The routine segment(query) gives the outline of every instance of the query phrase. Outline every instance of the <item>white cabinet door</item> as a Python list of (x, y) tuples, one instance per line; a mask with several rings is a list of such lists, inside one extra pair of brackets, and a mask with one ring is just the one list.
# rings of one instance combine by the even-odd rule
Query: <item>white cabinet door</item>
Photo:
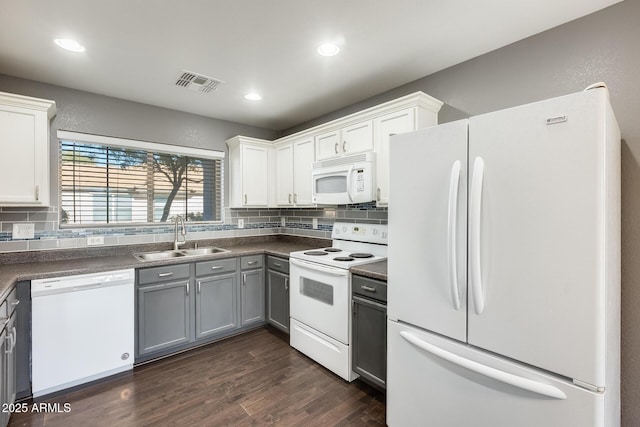
[(0, 93), (0, 149), (4, 155), (0, 159), (0, 205), (11, 206), (47, 206), (49, 202), (49, 114), (53, 115), (55, 111), (55, 103), (49, 101), (9, 94)]
[(268, 151), (267, 147), (248, 145), (242, 145), (242, 172), (243, 194), (243, 206), (268, 206)]
[(294, 146), (289, 144), (276, 148), (276, 173), (277, 179), (276, 183), (277, 187), (276, 194), (276, 202), (278, 206), (292, 206), (294, 201), (294, 184), (295, 180), (294, 175)]
[(333, 131), (321, 134), (315, 137), (316, 160), (322, 160), (340, 156), (342, 153), (342, 149), (340, 143), (340, 130)]
[(415, 325), (461, 341), (465, 341), (467, 328), (466, 297), (466, 267), (467, 135), (467, 119), (391, 137), (390, 176), (390, 203), (394, 208), (389, 210), (388, 269), (389, 281), (392, 285), (388, 289), (388, 317)]
[(313, 205), (312, 198), (312, 171), (315, 151), (313, 137), (308, 137), (310, 138), (294, 142), (293, 149), (294, 156), (292, 160), (293, 164), (294, 202), (296, 206), (309, 206)]
[(389, 170), (389, 140), (391, 135), (403, 133), (412, 131), (416, 129), (415, 116), (415, 109), (409, 108), (379, 117), (374, 120), (374, 147), (376, 154), (376, 175), (377, 191), (376, 198), (378, 206), (384, 206), (388, 205)]
[(371, 120), (359, 123), (343, 128), (341, 132), (342, 139), (340, 148), (343, 155), (355, 154), (361, 152), (373, 150), (373, 124)]
[[(604, 386), (605, 344), (605, 316), (615, 305), (605, 306), (607, 293), (614, 291), (620, 282), (607, 280), (615, 273), (617, 261), (606, 258), (619, 244), (619, 230), (615, 224), (619, 217), (616, 199), (619, 171), (619, 137), (616, 151), (605, 146), (606, 112), (605, 100), (595, 90), (470, 118), (469, 132), (469, 301), (468, 340), (470, 344), (554, 372), (598, 386)], [(615, 170), (607, 171), (608, 157), (614, 158)], [(611, 250), (605, 251), (605, 243), (612, 243)]]

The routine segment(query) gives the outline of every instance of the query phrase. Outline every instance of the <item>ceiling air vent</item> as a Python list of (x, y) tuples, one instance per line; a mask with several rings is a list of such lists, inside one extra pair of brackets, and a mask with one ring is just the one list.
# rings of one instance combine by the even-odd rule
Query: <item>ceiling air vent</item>
[(178, 76), (178, 78), (175, 84), (190, 90), (199, 92), (208, 93), (216, 90), (219, 85), (223, 83), (222, 81), (189, 71), (183, 70)]

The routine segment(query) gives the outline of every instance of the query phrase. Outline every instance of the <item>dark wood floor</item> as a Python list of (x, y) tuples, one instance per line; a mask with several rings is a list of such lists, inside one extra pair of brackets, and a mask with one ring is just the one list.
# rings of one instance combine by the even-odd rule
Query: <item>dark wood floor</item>
[(138, 367), (131, 373), (49, 399), (45, 402), (62, 404), (70, 402), (71, 410), (67, 413), (13, 413), (10, 426), (200, 426), (256, 426), (271, 425), (284, 426), (385, 425), (384, 395), (358, 381), (348, 383), (289, 346), (285, 336), (269, 328), (263, 328), (169, 358)]

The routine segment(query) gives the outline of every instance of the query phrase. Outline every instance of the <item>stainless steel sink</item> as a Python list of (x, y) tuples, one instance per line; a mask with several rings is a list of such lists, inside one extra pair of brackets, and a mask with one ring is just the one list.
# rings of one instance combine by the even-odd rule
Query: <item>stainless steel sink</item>
[(149, 261), (169, 259), (181, 257), (187, 257), (200, 256), (219, 253), (230, 252), (227, 250), (216, 247), (200, 247), (202, 248), (193, 249), (171, 250), (139, 253), (132, 254), (135, 258), (141, 261)]
[(142, 261), (148, 261), (168, 259), (180, 257), (184, 257), (186, 255), (180, 251), (169, 250), (169, 251), (150, 252), (144, 253), (139, 253), (133, 254), (136, 258)]
[(215, 247), (200, 247), (202, 248), (190, 249), (184, 249), (180, 251), (186, 256), (195, 256), (213, 254), (218, 253), (229, 252), (229, 251), (221, 248)]

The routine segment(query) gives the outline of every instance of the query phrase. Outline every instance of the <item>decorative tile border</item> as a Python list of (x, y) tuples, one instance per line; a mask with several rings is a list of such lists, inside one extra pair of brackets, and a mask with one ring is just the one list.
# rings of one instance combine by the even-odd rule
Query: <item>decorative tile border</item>
[[(301, 208), (225, 209), (225, 224), (186, 224), (188, 238), (197, 240), (225, 237), (235, 237), (283, 233), (287, 234), (323, 238), (330, 238), (334, 222), (360, 222), (378, 224), (387, 222), (387, 208), (377, 208), (373, 202), (360, 204), (331, 207)], [(174, 225), (85, 228), (68, 228), (58, 229), (57, 218), (57, 208), (40, 209), (16, 208), (0, 208), (0, 252), (7, 252), (86, 247), (87, 236), (101, 235), (105, 237), (104, 246), (111, 246), (172, 241), (174, 237)], [(34, 239), (24, 240), (12, 240), (12, 225), (16, 222), (33, 222), (37, 224)], [(238, 228), (238, 219), (244, 219), (244, 229)], [(313, 229), (313, 219), (317, 219), (317, 229)]]

